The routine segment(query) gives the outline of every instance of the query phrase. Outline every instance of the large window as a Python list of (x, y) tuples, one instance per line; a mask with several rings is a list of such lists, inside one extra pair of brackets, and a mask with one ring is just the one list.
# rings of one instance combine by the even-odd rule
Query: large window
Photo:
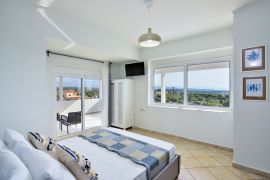
[(183, 104), (184, 96), (184, 88), (183, 90), (184, 84), (184, 68), (185, 67), (181, 66), (179, 67), (175, 67), (165, 68), (155, 69), (154, 86), (154, 101), (157, 103), (179, 104)]
[(200, 64), (185, 64), (174, 67), (158, 68), (153, 69), (153, 104), (176, 104), (187, 106), (203, 106), (222, 107), (226, 108), (230, 106), (230, 78), (229, 61), (224, 62), (219, 62)]
[(230, 94), (229, 91), (229, 62), (222, 62), (220, 63), (203, 64), (197, 65), (192, 65), (188, 66), (188, 104), (193, 105), (213, 106), (220, 107), (229, 107)]

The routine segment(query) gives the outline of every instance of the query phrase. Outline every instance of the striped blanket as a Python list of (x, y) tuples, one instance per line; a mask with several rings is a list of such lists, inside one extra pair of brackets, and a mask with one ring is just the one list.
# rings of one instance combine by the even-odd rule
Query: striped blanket
[(103, 129), (92, 132), (86, 136), (79, 136), (91, 142), (96, 144), (109, 150), (117, 153), (122, 156), (131, 160), (136, 163), (143, 165), (147, 168), (147, 180), (151, 179), (160, 172), (160, 170), (164, 168), (169, 162), (169, 152), (166, 150), (144, 142), (113, 132), (108, 130)]

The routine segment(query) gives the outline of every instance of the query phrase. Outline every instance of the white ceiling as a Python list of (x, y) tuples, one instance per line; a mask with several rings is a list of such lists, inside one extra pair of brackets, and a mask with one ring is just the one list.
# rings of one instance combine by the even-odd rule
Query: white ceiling
[(116, 54), (111, 54), (108, 52), (100, 50), (94, 49), (93, 49), (79, 45), (78, 44), (71, 48), (67, 50), (62, 47), (66, 47), (70, 44), (68, 42), (56, 39), (50, 38), (46, 38), (46, 49), (54, 52), (76, 56), (84, 58), (88, 58), (96, 60), (105, 61), (109, 61), (117, 63), (129, 61), (131, 61), (125, 57), (114, 55)]
[[(154, 5), (152, 9), (152, 25), (153, 31), (161, 35), (163, 42), (177, 39), (198, 34), (232, 25), (233, 23), (233, 16), (232, 11), (257, 0), (154, 0)], [(148, 26), (148, 12), (142, 0), (48, 0), (46, 1), (54, 2), (48, 7), (47, 11), (57, 12), (77, 21), (111, 34), (130, 43), (130, 45), (138, 45), (137, 42), (138, 37), (143, 33), (145, 33)]]

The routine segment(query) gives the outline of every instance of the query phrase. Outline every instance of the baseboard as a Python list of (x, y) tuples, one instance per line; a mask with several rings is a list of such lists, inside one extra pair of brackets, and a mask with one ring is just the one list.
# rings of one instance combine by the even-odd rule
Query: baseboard
[(198, 143), (199, 144), (211, 146), (216, 148), (228, 151), (233, 152), (233, 149), (231, 148), (225, 147), (218, 145), (213, 144), (200, 141), (187, 138), (179, 136), (177, 136), (165, 133), (160, 132), (147, 129), (136, 127), (134, 127), (135, 129), (139, 129), (147, 131), (156, 133), (165, 135), (179, 138), (191, 141), (195, 143)]
[(270, 178), (270, 173), (259, 170), (249, 167), (233, 162), (232, 165), (234, 167), (248, 172), (257, 174), (263, 176)]

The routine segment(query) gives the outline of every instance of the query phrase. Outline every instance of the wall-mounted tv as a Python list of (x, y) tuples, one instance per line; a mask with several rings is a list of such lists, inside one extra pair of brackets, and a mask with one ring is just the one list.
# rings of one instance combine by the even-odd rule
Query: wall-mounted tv
[(140, 63), (125, 64), (126, 77), (135, 76), (145, 75), (144, 62), (138, 62)]

